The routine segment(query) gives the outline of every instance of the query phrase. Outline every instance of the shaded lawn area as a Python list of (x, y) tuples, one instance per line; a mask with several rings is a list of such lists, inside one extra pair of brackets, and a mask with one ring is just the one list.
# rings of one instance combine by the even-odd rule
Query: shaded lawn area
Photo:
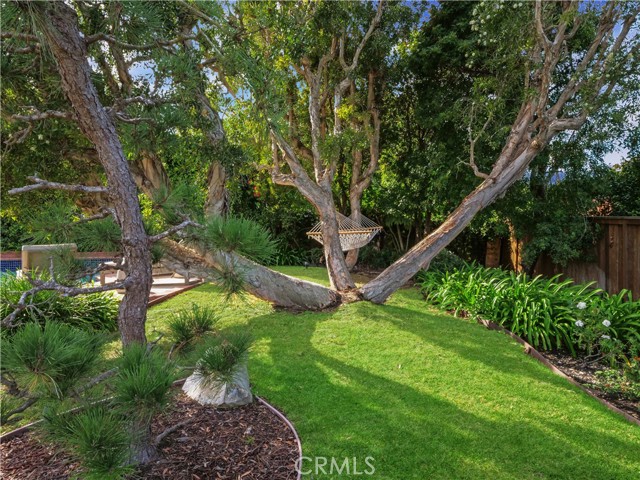
[[(365, 457), (374, 457), (375, 475), (356, 478), (405, 479), (540, 479), (640, 479), (640, 429), (609, 410), (523, 353), (522, 347), (506, 336), (461, 319), (431, 310), (416, 290), (401, 290), (383, 306), (362, 302), (344, 306), (333, 312), (296, 314), (273, 311), (267, 304), (251, 297), (226, 302), (216, 286), (203, 285), (149, 310), (149, 338), (164, 330), (170, 312), (193, 303), (215, 306), (222, 315), (221, 327), (227, 331), (248, 329), (257, 340), (248, 363), (254, 391), (284, 411), (297, 427), (306, 457), (357, 458), (359, 472), (366, 468)], [(298, 277), (327, 283), (324, 269), (279, 268)], [(339, 478), (335, 475), (320, 475), (315, 478)]]

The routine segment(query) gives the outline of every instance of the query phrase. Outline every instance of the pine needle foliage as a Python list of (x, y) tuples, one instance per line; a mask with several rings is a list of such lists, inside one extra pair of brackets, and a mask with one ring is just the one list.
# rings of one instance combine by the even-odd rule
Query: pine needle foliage
[(249, 333), (243, 332), (233, 333), (222, 336), (214, 337), (207, 341), (201, 351), (196, 367), (196, 372), (203, 377), (205, 381), (228, 383), (232, 381), (239, 371), (246, 363), (248, 359), (248, 354), (253, 342), (253, 338)]
[(124, 349), (113, 384), (115, 392), (115, 399), (125, 412), (133, 412), (143, 417), (148, 416), (162, 406), (166, 400), (167, 394), (175, 375), (174, 366), (161, 352), (156, 350), (148, 351), (147, 346), (139, 344), (134, 344)]
[(205, 334), (214, 330), (219, 318), (213, 309), (207, 306), (203, 307), (193, 303), (190, 308), (183, 309), (172, 315), (168, 325), (170, 336), (173, 342), (180, 346), (184, 346), (191, 343), (195, 339), (201, 337)]
[(56, 322), (48, 321), (42, 326), (36, 322), (29, 323), (3, 342), (2, 372), (9, 372), (19, 385), (23, 385), (29, 392), (59, 398), (64, 397), (81, 379), (87, 375), (98, 359), (104, 338), (100, 335)]
[(45, 420), (44, 427), (45, 435), (51, 440), (64, 446), (68, 452), (78, 459), (85, 470), (82, 474), (82, 478), (93, 479), (120, 479), (132, 471), (132, 467), (126, 465), (129, 453), (130, 439), (126, 429), (124, 419), (120, 413), (106, 405), (95, 405), (76, 413), (61, 413), (49, 412), (44, 415)]
[(203, 234), (203, 240), (208, 248), (222, 250), (228, 252), (235, 252), (258, 262), (266, 262), (277, 252), (277, 242), (272, 238), (270, 233), (264, 227), (253, 221), (245, 218), (223, 217), (215, 216), (207, 220)]

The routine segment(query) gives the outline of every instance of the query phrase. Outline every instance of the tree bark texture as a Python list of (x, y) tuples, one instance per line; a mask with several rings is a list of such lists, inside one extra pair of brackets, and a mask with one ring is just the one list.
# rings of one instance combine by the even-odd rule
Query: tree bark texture
[(164, 255), (161, 261), (165, 267), (180, 274), (194, 276), (215, 281), (219, 278), (220, 270), (231, 268), (240, 273), (244, 281), (246, 290), (257, 297), (270, 302), (279, 307), (303, 310), (321, 310), (337, 306), (341, 301), (340, 293), (321, 285), (291, 277), (269, 269), (234, 253), (218, 251), (204, 253), (177, 243), (173, 240), (165, 239), (162, 243), (164, 250)]
[(148, 240), (142, 221), (136, 186), (132, 176), (113, 122), (100, 102), (97, 92), (92, 82), (85, 43), (79, 32), (76, 12), (62, 1), (39, 4), (35, 10), (40, 17), (43, 32), (57, 64), (62, 83), (62, 87), (72, 106), (82, 132), (93, 144), (107, 177), (110, 196), (122, 233), (123, 252), (128, 275), (125, 285), (125, 295), (120, 305), (118, 322), (123, 345), (146, 341), (145, 330), (146, 311), (152, 279), (151, 262)]

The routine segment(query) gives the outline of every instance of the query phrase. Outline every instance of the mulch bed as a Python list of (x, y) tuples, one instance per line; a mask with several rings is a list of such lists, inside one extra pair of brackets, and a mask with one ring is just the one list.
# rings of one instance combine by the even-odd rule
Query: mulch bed
[(579, 358), (574, 358), (570, 354), (559, 352), (554, 352), (540, 351), (540, 353), (565, 374), (591, 390), (597, 396), (609, 402), (630, 415), (640, 420), (640, 401), (633, 401), (620, 395), (615, 393), (605, 392), (597, 388), (598, 379), (595, 374), (596, 372), (607, 369), (607, 367), (599, 364), (586, 364)]
[[(154, 418), (153, 431), (157, 435), (168, 427), (188, 420), (192, 421), (166, 437), (159, 447), (161, 454), (159, 459), (141, 469), (131, 478), (140, 479), (177, 479), (202, 480), (206, 479), (279, 480), (296, 478), (295, 464), (299, 453), (294, 435), (284, 422), (265, 406), (256, 402), (247, 406), (223, 411), (209, 406), (201, 406), (181, 393), (176, 396), (171, 408)], [(27, 434), (6, 441), (0, 447), (1, 479), (37, 480), (66, 479), (79, 472), (79, 466), (67, 455), (56, 450), (53, 446), (41, 443), (32, 435)]]

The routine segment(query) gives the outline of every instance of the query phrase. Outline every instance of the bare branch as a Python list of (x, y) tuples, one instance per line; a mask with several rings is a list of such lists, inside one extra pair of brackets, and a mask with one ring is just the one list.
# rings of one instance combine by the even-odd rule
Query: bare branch
[(102, 208), (102, 212), (86, 217), (82, 217), (74, 223), (84, 223), (88, 222), (105, 218), (112, 215), (114, 213), (113, 210), (106, 208)]
[(119, 40), (115, 36), (103, 33), (99, 33), (85, 37), (85, 43), (88, 45), (99, 41), (103, 41), (119, 47), (126, 50), (148, 50), (156, 48), (171, 46), (183, 42), (184, 40), (195, 39), (195, 35), (181, 35), (169, 40), (156, 39), (153, 43), (145, 44), (133, 44)]
[(169, 435), (182, 427), (187, 425), (196, 421), (195, 417), (187, 420), (183, 421), (164, 430), (163, 432), (156, 436), (154, 443), (157, 446)]
[(9, 190), (9, 194), (13, 195), (41, 189), (54, 189), (86, 193), (109, 193), (109, 188), (102, 186), (95, 186), (77, 185), (63, 184), (55, 182), (50, 182), (34, 176), (30, 176), (26, 178), (35, 184)]
[(74, 113), (69, 112), (48, 110), (48, 111), (41, 112), (32, 107), (29, 107), (37, 112), (36, 113), (29, 115), (14, 114), (7, 117), (10, 120), (32, 122), (44, 120), (52, 118), (62, 119), (72, 121), (76, 120)]
[(28, 34), (17, 32), (2, 32), (0, 35), (0, 39), (16, 39), (21, 40), (26, 42), (39, 43), (39, 39), (36, 35)]
[(9, 424), (19, 420), (20, 418), (10, 419), (15, 415), (23, 412), (38, 401), (40, 397), (29, 397), (23, 404), (15, 409), (10, 411), (3, 415), (1, 420), (3, 424)]
[(360, 55), (366, 44), (381, 20), (384, 7), (384, 0), (379, 0), (378, 7), (376, 14), (362, 40), (356, 49), (350, 66), (348, 65), (344, 57), (344, 35), (340, 40), (340, 62), (346, 74), (349, 75), (358, 65)]
[(477, 142), (485, 131), (491, 121), (492, 117), (489, 116), (481, 129), (474, 138), (473, 133), (472, 125), (475, 118), (475, 105), (472, 105), (470, 123), (468, 129), (468, 138), (470, 147), (469, 160), (469, 164), (473, 171), (476, 176), (480, 178), (485, 179), (489, 178), (489, 175), (485, 173), (480, 171), (475, 161), (475, 146)]
[(163, 232), (149, 237), (149, 242), (153, 243), (163, 239), (189, 226), (202, 227), (200, 224), (189, 219), (187, 219), (181, 223), (170, 228)]

